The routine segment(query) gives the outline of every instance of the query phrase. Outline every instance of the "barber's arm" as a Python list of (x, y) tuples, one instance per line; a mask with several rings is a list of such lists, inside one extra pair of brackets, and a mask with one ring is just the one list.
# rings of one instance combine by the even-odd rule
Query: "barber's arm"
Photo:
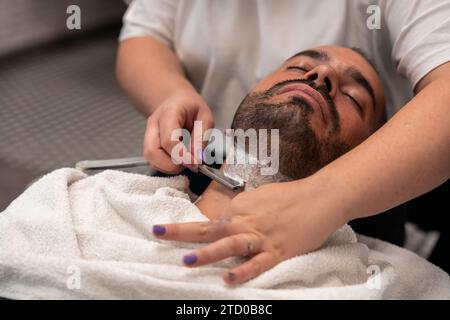
[(347, 220), (372, 215), (386, 210), (429, 191), (446, 181), (450, 176), (450, 63), (446, 63), (433, 71), (420, 81), (416, 89), (417, 95), (383, 127), (357, 148), (345, 155), (316, 174), (318, 180), (322, 177), (327, 177), (332, 190), (340, 189), (341, 211), (345, 213)]
[(186, 78), (179, 60), (170, 48), (163, 44), (160, 40), (149, 36), (128, 39), (120, 43), (117, 58), (116, 72), (119, 83), (128, 96), (132, 101), (134, 106), (146, 116), (150, 116), (164, 101), (173, 96), (196, 96), (196, 91)]
[(197, 261), (192, 266), (204, 265), (235, 255), (242, 251), (239, 244), (247, 241), (251, 246), (252, 259), (222, 275), (225, 282), (232, 284), (247, 281), (286, 259), (318, 249), (332, 233), (350, 220), (377, 214), (426, 192), (446, 181), (450, 176), (450, 62), (434, 70), (421, 80), (417, 87), (417, 95), (382, 128), (357, 147), (308, 178), (292, 182), (265, 185), (253, 191), (237, 195), (221, 215), (227, 218), (223, 223), (191, 223), (166, 225), (166, 232), (161, 238), (171, 240), (214, 242), (206, 247), (196, 250)]
[[(182, 166), (176, 164), (171, 161), (171, 151), (176, 142), (172, 141), (171, 136), (175, 130), (184, 128), (192, 131), (192, 125), (195, 120), (201, 120), (203, 125), (202, 132), (191, 132), (191, 135), (196, 142), (193, 146), (203, 146), (202, 134), (214, 125), (212, 113), (207, 104), (187, 79), (180, 60), (173, 51), (174, 21), (178, 4), (178, 0), (135, 0), (130, 5), (124, 17), (124, 25), (121, 33), (117, 61), (117, 76), (120, 84), (138, 110), (148, 117), (146, 133), (144, 139), (144, 155), (154, 169), (170, 173), (176, 173), (182, 170)], [(182, 157), (183, 162), (195, 162), (195, 155), (197, 151), (192, 148), (190, 153), (186, 151)]]
[[(154, 169), (169, 173), (178, 173), (183, 167), (172, 162), (170, 153), (176, 142), (172, 141), (171, 135), (174, 130), (184, 128), (192, 131), (192, 123), (196, 120), (202, 121), (203, 129), (200, 134), (192, 133), (193, 139), (200, 142), (192, 145), (203, 146), (202, 133), (214, 125), (212, 113), (204, 100), (196, 91), (186, 78), (180, 61), (169, 47), (156, 38), (146, 36), (133, 38), (123, 41), (119, 47), (117, 62), (117, 75), (119, 82), (124, 90), (137, 108), (148, 117), (146, 133), (144, 139), (144, 155)], [(184, 159), (193, 164), (196, 150), (191, 149), (191, 155), (186, 152)]]

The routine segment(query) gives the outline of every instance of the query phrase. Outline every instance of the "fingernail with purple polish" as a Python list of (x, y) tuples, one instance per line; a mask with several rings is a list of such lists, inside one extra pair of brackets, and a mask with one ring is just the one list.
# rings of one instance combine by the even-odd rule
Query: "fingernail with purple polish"
[(156, 235), (164, 235), (166, 232), (166, 228), (164, 226), (160, 225), (154, 225), (153, 228), (153, 233)]
[(188, 265), (191, 265), (195, 263), (196, 261), (197, 263), (197, 256), (194, 254), (188, 254), (183, 257), (183, 262)]
[(227, 276), (229, 281), (232, 282), (234, 282), (236, 279), (236, 275), (234, 274), (235, 273), (229, 272)]

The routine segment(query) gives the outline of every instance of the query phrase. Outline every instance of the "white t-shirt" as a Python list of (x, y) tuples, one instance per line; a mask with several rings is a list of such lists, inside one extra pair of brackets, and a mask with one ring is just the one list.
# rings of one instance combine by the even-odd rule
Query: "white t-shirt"
[[(280, 1), (266, 0), (211, 0), (205, 1), (183, 0), (134, 0), (125, 15), (120, 40), (143, 36), (154, 36), (174, 50), (184, 66), (190, 80), (212, 109), (217, 128), (228, 128), (240, 102), (256, 83), (280, 66), (285, 59), (302, 50), (322, 45), (336, 45), (361, 48), (373, 60), (382, 78), (386, 91), (388, 117), (392, 115), (412, 97), (412, 88), (431, 70), (450, 60), (450, 1), (446, 0), (287, 0)], [(374, 10), (367, 13), (369, 5), (378, 5), (380, 16), (380, 29), (368, 28), (367, 21), (372, 27)]]

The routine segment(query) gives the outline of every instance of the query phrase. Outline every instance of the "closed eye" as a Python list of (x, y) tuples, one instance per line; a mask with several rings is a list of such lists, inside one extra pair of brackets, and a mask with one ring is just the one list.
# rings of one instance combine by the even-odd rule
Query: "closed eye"
[(294, 69), (299, 70), (305, 72), (306, 72), (310, 71), (306, 69), (298, 66), (290, 66), (286, 68), (288, 69), (286, 70), (296, 70)]
[(354, 98), (350, 95), (346, 93), (342, 93), (346, 96), (358, 107), (360, 113), (364, 112), (363, 111), (363, 108), (362, 107), (355, 98)]

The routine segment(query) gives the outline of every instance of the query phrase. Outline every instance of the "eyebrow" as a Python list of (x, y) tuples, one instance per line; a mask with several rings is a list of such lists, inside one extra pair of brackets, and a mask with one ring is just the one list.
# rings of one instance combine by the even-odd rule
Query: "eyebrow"
[(299, 56), (304, 56), (309, 57), (313, 59), (325, 62), (329, 62), (331, 60), (330, 59), (327, 53), (321, 51), (311, 50), (307, 50), (298, 53), (289, 58), (288, 61)]
[[(371, 98), (372, 102), (373, 109), (375, 109), (376, 101), (374, 92), (373, 88), (367, 79), (363, 75), (360, 71), (353, 67), (350, 67), (344, 72), (349, 76), (359, 85), (365, 89)], [(324, 62), (329, 62), (330, 58), (328, 54), (324, 52), (315, 50), (307, 50), (298, 53), (286, 60), (288, 61), (299, 56), (303, 56), (307, 57)]]

